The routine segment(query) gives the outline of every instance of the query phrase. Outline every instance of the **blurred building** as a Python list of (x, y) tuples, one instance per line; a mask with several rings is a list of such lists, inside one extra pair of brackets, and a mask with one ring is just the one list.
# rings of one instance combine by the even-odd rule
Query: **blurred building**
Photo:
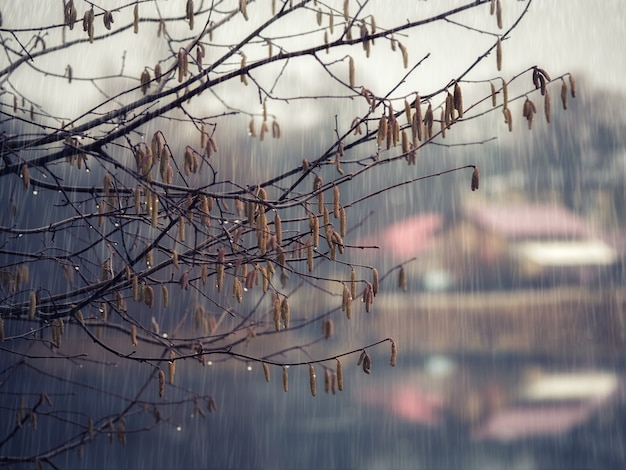
[(586, 220), (562, 206), (554, 204), (495, 204), (464, 208), (461, 218), (449, 227), (441, 240), (440, 255), (445, 259), (444, 264), (454, 277), (459, 287), (492, 289), (496, 288), (545, 287), (569, 284), (597, 285), (610, 278), (619, 259), (617, 250), (604, 241), (603, 233), (589, 224)]

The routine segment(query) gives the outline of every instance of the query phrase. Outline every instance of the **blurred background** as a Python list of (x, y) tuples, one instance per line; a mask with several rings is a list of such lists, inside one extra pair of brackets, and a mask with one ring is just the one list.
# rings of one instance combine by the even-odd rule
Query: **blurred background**
[[(398, 343), (398, 365), (390, 368), (388, 344), (372, 352), (372, 374), (364, 374), (352, 355), (344, 360), (344, 392), (323, 393), (319, 368), (317, 397), (311, 397), (306, 368), (289, 369), (289, 393), (283, 392), (279, 367), (271, 370), (271, 381), (266, 384), (260, 365), (216, 360), (203, 367), (186, 361), (178, 364), (176, 385), (163, 415), (150, 410), (129, 423), (125, 446), (111, 429), (111, 440), (101, 437), (80, 451), (60, 456), (60, 468), (258, 468), (467, 469), (620, 468), (626, 466), (626, 321), (625, 234), (626, 222), (626, 56), (618, 51), (626, 38), (622, 1), (557, 0), (532, 2), (528, 13), (505, 44), (502, 76), (509, 77), (536, 64), (555, 76), (571, 72), (577, 81), (577, 93), (565, 111), (555, 98), (552, 123), (541, 120), (529, 131), (519, 112), (514, 133), (509, 133), (498, 111), (463, 127), (453, 136), (422, 149), (412, 178), (474, 163), (482, 170), (480, 191), (470, 192), (468, 174), (449, 174), (401, 187), (355, 206), (350, 219), (359, 226), (350, 235), (351, 244), (379, 247), (363, 251), (360, 262), (386, 272), (406, 259), (407, 292), (398, 283), (397, 270), (382, 278), (373, 313), (335, 320), (335, 334), (322, 345), (326, 358), (390, 336)], [(137, 376), (145, 380), (152, 371), (93, 350), (94, 367), (63, 361), (33, 362), (13, 374), (14, 355), (0, 354), (1, 434), (6, 435), (14, 425), (12, 410), (28, 389), (34, 396), (44, 389), (58, 408), (67, 407), (66, 420), (9, 441), (0, 451), (4, 455), (23, 454), (47, 448), (89, 414), (108, 414), (135, 393)], [(271, 112), (284, 122), (282, 143), (252, 141), (242, 135), (250, 116), (228, 122), (219, 151), (246, 158), (244, 167), (226, 159), (215, 163), (221, 174), (249, 185), (324, 149), (334, 141), (334, 114), (348, 122), (362, 111), (364, 103), (271, 103)], [(468, 33), (467, 41), (445, 41), (455, 25), (438, 23), (403, 39), (415, 60), (430, 52), (432, 56), (397, 93), (434, 89), (470, 65), (493, 38)], [(35, 99), (46, 106), (59, 106), (58, 115), (74, 116), (99, 98), (90, 86), (69, 96), (51, 93), (48, 79), (33, 83)], [(352, 200), (408, 178), (404, 163), (367, 174), (342, 190), (342, 198)], [(59, 4), (0, 2), (4, 29), (24, 23), (25, 10), (38, 12), (30, 21), (37, 25), (51, 12), (61, 21)], [(379, 72), (390, 58), (384, 55), (357, 63), (356, 78), (381, 95), (398, 79)], [(299, 94), (334, 93), (335, 85), (307, 80), (308, 65), (290, 68), (280, 88)], [(432, 15), (443, 7), (433, 0), (403, 3), (405, 10), (369, 2), (381, 25), (403, 15)], [(337, 300), (300, 291), (289, 301), (304, 319)], [(233, 106), (251, 99), (244, 93), (216, 89), (202, 105), (215, 114), (222, 111), (215, 97), (226, 97)], [(177, 403), (176, 397), (189, 389), (206, 390), (216, 401), (217, 411), (210, 414), (206, 403)], [(181, 149), (191, 132), (172, 121), (159, 124)], [(0, 189), (3, 198), (35, 206), (33, 194), (16, 194), (8, 184)], [(467, 80), (497, 77), (493, 60), (476, 68)], [(502, 0), (506, 21), (513, 21), (527, 2)], [(278, 349), (270, 340), (251, 342), (244, 352), (255, 355)], [(292, 341), (304, 343), (320, 340), (317, 326), (300, 330)], [(64, 353), (84, 351), (86, 338), (68, 336), (64, 341)], [(89, 65), (104, 75), (119, 67), (119, 57)], [(470, 27), (484, 21), (484, 11), (457, 18)], [(468, 85), (467, 103), (487, 94), (487, 83), (482, 91)], [(140, 71), (145, 65), (130, 53), (124, 67)], [(147, 43), (142, 56), (158, 56), (157, 47)], [(21, 124), (5, 121), (3, 132), (16, 132)], [(177, 323), (171, 317), (160, 320), (165, 331)], [(83, 57), (75, 67), (78, 76), (89, 60)], [(65, 374), (66, 381), (56, 382), (47, 373)], [(122, 335), (109, 337), (112, 344), (128, 342)], [(103, 397), (98, 391), (104, 387), (120, 391)], [(548, 85), (557, 98), (561, 84)], [(231, 39), (223, 32), (218, 41), (227, 45)], [(166, 12), (175, 2), (158, 2)], [(488, 138), (482, 146), (463, 144)]]

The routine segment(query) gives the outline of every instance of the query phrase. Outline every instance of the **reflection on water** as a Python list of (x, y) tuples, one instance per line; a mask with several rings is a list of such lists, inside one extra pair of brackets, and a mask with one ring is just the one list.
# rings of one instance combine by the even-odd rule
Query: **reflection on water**
[[(354, 358), (344, 364), (344, 392), (325, 394), (320, 381), (317, 397), (311, 397), (306, 369), (290, 368), (289, 393), (284, 393), (278, 373), (266, 384), (260, 367), (248, 371), (245, 364), (206, 366), (179, 364), (176, 377), (177, 386), (168, 387), (164, 401), (171, 404), (157, 412), (138, 403), (125, 422), (127, 443), (124, 447), (114, 431), (97, 435), (94, 442), (83, 449), (81, 459), (72, 451), (59, 464), (63, 467), (116, 468), (348, 468), (372, 469), (405, 468), (533, 469), (550, 468), (619, 468), (626, 463), (624, 444), (626, 436), (626, 417), (623, 364), (616, 361), (533, 358), (521, 355), (408, 353), (401, 355), (395, 368), (388, 367), (389, 356), (372, 354), (372, 375), (364, 374)], [(48, 448), (59, 436), (75, 434), (77, 422), (84, 422), (89, 415), (100, 416), (120, 407), (119, 397), (100, 395), (89, 389), (48, 379), (45, 367), (10, 377), (10, 372), (3, 373), (3, 401), (18, 399), (9, 392), (27, 389), (49, 393), (54, 408), (63, 419), (47, 420), (43, 408), (37, 431), (22, 432), (2, 449), (2, 455), (24, 454), (26, 449)], [(113, 381), (118, 384), (117, 393), (132, 397), (149, 373), (144, 367), (75, 367), (64, 364), (68, 380), (88, 383), (95, 387)], [(194, 389), (214, 396), (218, 412), (209, 413), (205, 403), (175, 403), (183, 389)], [(3, 415), (3, 436), (12, 426), (11, 418)], [(152, 427), (158, 419), (163, 425), (148, 433), (135, 432)], [(4, 354), (0, 359), (4, 371), (11, 358)], [(42, 366), (29, 358), (26, 362)]]

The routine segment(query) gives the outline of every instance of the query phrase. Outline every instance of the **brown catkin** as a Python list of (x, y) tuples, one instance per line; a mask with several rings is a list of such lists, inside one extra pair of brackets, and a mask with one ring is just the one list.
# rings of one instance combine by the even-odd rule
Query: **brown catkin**
[(492, 103), (492, 107), (495, 107), (497, 104), (496, 96), (496, 92), (495, 85), (491, 82), (490, 81), (491, 99)]
[(249, 19), (249, 17), (247, 11), (247, 0), (239, 0), (239, 9), (242, 14), (242, 15), (247, 22)]
[(158, 393), (160, 398), (164, 397), (165, 381), (165, 375), (163, 371), (159, 369), (158, 376)]
[(479, 171), (477, 166), (474, 166), (474, 168), (471, 179), (471, 190), (474, 191), (479, 189), (479, 182), (480, 184), (479, 177)]
[(339, 218), (340, 214), (340, 192), (338, 186), (334, 186), (333, 191), (333, 214), (335, 219)]
[(133, 346), (137, 346), (138, 342), (137, 341), (137, 330), (136, 325), (131, 325), (131, 342)]
[(503, 108), (508, 108), (508, 84), (504, 78), (501, 78), (502, 83), (503, 103)]
[(351, 88), (355, 88), (355, 67), (353, 58), (349, 55), (349, 84)]
[(171, 386), (172, 385), (174, 384), (174, 380), (176, 369), (176, 362), (174, 361), (175, 355), (174, 351), (170, 351), (168, 365), (168, 382)]
[(264, 375), (266, 382), (270, 383), (270, 372), (269, 367), (267, 363), (263, 362), (262, 364)]
[(377, 135), (377, 143), (379, 147), (387, 138), (387, 134), (388, 124), (386, 116), (383, 115), (380, 119), (379, 121), (379, 125)]
[(496, 50), (497, 70), (501, 72), (502, 64), (502, 48), (501, 41), (500, 37), (498, 37), (496, 45)]
[(341, 362), (338, 358), (336, 361), (336, 369), (337, 383), (337, 387), (339, 391), (343, 391), (343, 381), (342, 364)]
[(398, 46), (400, 49), (402, 55), (403, 63), (404, 68), (407, 69), (409, 64), (409, 60), (408, 51), (406, 47), (402, 43), (398, 41)]
[(132, 279), (132, 292), (133, 300), (135, 301), (139, 301), (140, 296), (139, 295), (139, 291), (138, 276), (134, 275)]
[(307, 253), (307, 263), (308, 271), (311, 272), (314, 270), (314, 264), (313, 247), (311, 239), (309, 238), (306, 243)]
[(549, 124), (550, 123), (551, 109), (551, 99), (548, 90), (546, 90), (544, 97), (544, 109), (546, 120)]
[(432, 105), (429, 102), (429, 104), (426, 111), (424, 115), (424, 128), (426, 136), (427, 141), (428, 140), (432, 138), (432, 131), (434, 118), (433, 115)]
[(401, 267), (399, 271), (398, 281), (398, 285), (404, 293), (407, 291), (407, 280), (406, 273), (404, 267)]
[(280, 217), (278, 213), (276, 213), (274, 218), (275, 228), (276, 238), (276, 242), (278, 245), (282, 245), (282, 222)]
[(392, 340), (391, 343), (391, 349), (390, 366), (395, 367), (397, 360), (397, 347), (395, 341)]
[(562, 80), (561, 95), (561, 99), (562, 105), (564, 110), (568, 110), (567, 109), (568, 88), (565, 80)]
[(288, 372), (286, 367), (284, 365), (283, 367), (282, 376), (283, 382), (283, 386), (284, 392), (288, 392)]
[(151, 309), (154, 303), (154, 291), (152, 287), (144, 284), (143, 288), (144, 294), (143, 293), (144, 303)]
[(290, 320), (290, 306), (289, 306), (287, 298), (286, 297), (281, 301), (280, 308), (281, 319), (285, 329), (289, 328)]
[(280, 331), (281, 327), (280, 323), (281, 301), (277, 294), (276, 294), (273, 299), (273, 318), (275, 326), (275, 331)]
[(309, 364), (309, 379), (311, 395), (314, 397), (316, 396), (316, 376), (313, 364)]
[(512, 128), (513, 124), (512, 119), (512, 114), (509, 108), (505, 108), (504, 107), (503, 112), (505, 118), (505, 122), (508, 126), (509, 132), (512, 132)]
[(406, 99), (404, 100), (405, 114), (406, 120), (408, 125), (411, 125), (412, 122), (412, 118), (411, 107), (408, 101)]
[(346, 212), (344, 207), (340, 207), (340, 235), (343, 237), (347, 236), (346, 235), (347, 225), (347, 221)]
[(351, 298), (354, 299), (357, 297), (357, 289), (356, 272), (354, 268), (351, 268), (350, 277), (350, 290)]
[(568, 74), (570, 86), (571, 96), (573, 98), (577, 97), (576, 96), (576, 82), (574, 77), (572, 76), (574, 75)]
[(346, 311), (348, 306), (348, 304), (352, 299), (350, 291), (347, 286), (343, 283), (342, 296), (342, 311)]
[(379, 287), (379, 274), (377, 269), (376, 268), (372, 268), (372, 291), (374, 296), (378, 293)]
[(133, 28), (134, 34), (138, 34), (139, 22), (139, 16), (138, 3), (136, 3), (133, 10)]
[(34, 319), (36, 313), (37, 305), (37, 299), (35, 291), (31, 290), (29, 296), (29, 304), (28, 317), (30, 320)]
[(501, 0), (496, 0), (496, 13), (497, 25), (499, 29), (502, 29), (503, 25), (502, 18), (502, 11)]
[(23, 164), (21, 168), (21, 170), (22, 182), (25, 189), (28, 189), (30, 185), (30, 177), (29, 168), (27, 164)]
[(463, 117), (463, 101), (461, 88), (457, 81), (455, 83), (453, 97), (454, 108), (456, 109), (458, 113), (458, 117), (461, 118)]

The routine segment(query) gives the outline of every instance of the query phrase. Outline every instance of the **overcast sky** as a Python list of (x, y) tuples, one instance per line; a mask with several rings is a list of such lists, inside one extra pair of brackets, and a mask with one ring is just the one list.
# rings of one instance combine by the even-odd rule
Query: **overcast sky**
[(513, 45), (520, 55), (536, 57), (538, 63), (555, 70), (569, 71), (582, 77), (591, 84), (606, 87), (626, 93), (626, 54), (624, 50), (626, 43), (626, 3), (622, 0), (535, 0), (531, 6), (532, 14), (521, 26), (511, 44), (509, 52)]

